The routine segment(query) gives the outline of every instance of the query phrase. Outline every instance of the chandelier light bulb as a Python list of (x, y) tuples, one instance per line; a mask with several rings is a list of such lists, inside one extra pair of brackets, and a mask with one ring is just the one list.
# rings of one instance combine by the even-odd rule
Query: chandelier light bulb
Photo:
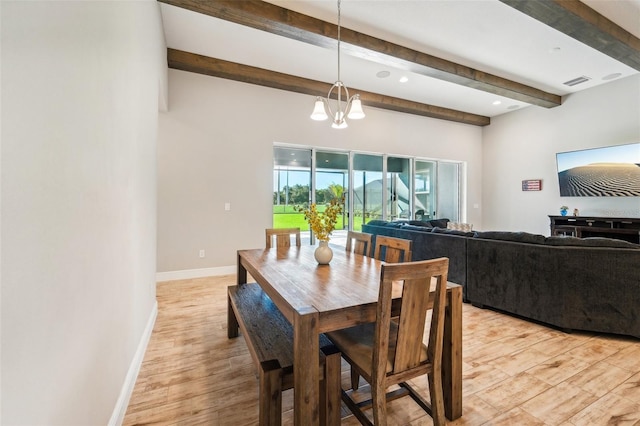
[(341, 111), (335, 113), (335, 116), (332, 124), (332, 128), (339, 129), (343, 129), (348, 127), (348, 125), (344, 117), (344, 113)]
[(365, 114), (362, 108), (361, 102), (358, 94), (355, 94), (353, 100), (352, 100), (348, 115), (346, 116), (350, 119), (361, 119), (365, 117)]
[(323, 100), (319, 97), (317, 97), (315, 103), (314, 109), (310, 117), (312, 119), (318, 121), (322, 121), (327, 119), (328, 117), (325, 110), (325, 106)]

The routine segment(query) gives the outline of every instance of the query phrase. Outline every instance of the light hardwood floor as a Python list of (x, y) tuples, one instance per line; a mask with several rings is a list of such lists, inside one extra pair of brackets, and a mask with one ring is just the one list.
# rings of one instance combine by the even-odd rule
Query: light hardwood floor
[[(640, 425), (640, 341), (636, 339), (576, 332), (569, 334), (489, 310), (484, 310), (465, 304), (463, 308), (463, 416), (451, 425), (589, 425)], [(257, 425), (257, 383), (251, 358), (242, 337), (228, 340), (226, 333), (226, 286), (235, 283), (235, 275), (158, 283), (157, 289), (158, 316), (124, 421), (124, 425), (160, 424), (165, 425)], [(409, 397), (389, 403), (390, 425), (429, 425), (433, 423)], [(286, 391), (283, 398), (283, 424), (292, 425), (292, 391)], [(412, 381), (427, 397), (426, 380)], [(353, 416), (343, 418), (342, 425), (359, 425)], [(343, 385), (348, 386), (348, 366), (343, 362)]]

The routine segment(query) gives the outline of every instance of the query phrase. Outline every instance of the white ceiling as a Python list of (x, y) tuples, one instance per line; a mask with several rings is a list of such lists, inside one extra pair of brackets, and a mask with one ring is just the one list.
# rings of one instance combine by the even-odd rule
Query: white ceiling
[[(496, 0), (341, 0), (341, 25), (356, 31), (561, 96), (608, 83), (605, 77), (619, 73), (618, 79), (639, 73), (632, 68)], [(161, 8), (167, 47), (325, 82), (332, 84), (337, 78), (337, 46), (327, 49), (161, 3)], [(342, 53), (341, 58), (341, 79), (354, 94), (353, 88), (490, 117), (529, 106), (523, 102), (352, 57)], [(640, 0), (582, 0), (587, 5), (636, 36), (640, 38)], [(337, 25), (337, 2), (333, 0), (268, 0), (273, 4), (332, 23)], [(591, 80), (573, 87), (565, 86), (563, 82), (585, 75)], [(390, 77), (380, 78), (375, 75), (381, 71), (390, 71)], [(407, 83), (398, 82), (403, 75), (409, 78)], [(310, 112), (314, 99), (310, 96)]]

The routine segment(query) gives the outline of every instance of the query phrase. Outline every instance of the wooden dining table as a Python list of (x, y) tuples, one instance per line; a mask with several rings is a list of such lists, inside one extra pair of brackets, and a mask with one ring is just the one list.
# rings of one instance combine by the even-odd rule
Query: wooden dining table
[[(319, 334), (375, 321), (382, 262), (369, 257), (346, 252), (343, 248), (333, 248), (334, 255), (329, 265), (319, 265), (314, 257), (315, 246), (242, 250), (237, 251), (237, 281), (239, 285), (246, 283), (248, 274), (258, 283), (292, 325), (294, 330), (294, 425), (319, 425)], [(448, 283), (443, 356), (443, 385), (446, 417), (451, 421), (462, 416), (462, 289), (458, 284)], [(228, 337), (238, 336), (238, 325), (231, 309), (228, 320)], [(399, 296), (394, 302), (401, 303)]]

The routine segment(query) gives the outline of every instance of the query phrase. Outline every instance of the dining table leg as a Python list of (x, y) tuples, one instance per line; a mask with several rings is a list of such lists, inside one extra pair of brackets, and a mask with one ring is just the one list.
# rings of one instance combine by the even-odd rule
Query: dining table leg
[[(228, 293), (227, 295), (228, 302), (227, 311), (227, 330), (228, 338), (234, 338), (239, 336), (239, 326), (238, 322), (231, 304), (231, 299)], [(238, 253), (237, 266), (237, 284), (245, 284), (247, 281), (247, 273), (246, 269), (242, 263), (242, 259)]]
[(237, 284), (243, 284), (247, 283), (247, 271), (245, 267), (242, 263), (242, 258), (239, 252), (237, 255)]
[(227, 294), (228, 301), (227, 312), (227, 328), (228, 338), (235, 338), (239, 336), (239, 324), (232, 306), (231, 302), (231, 298), (229, 294)]
[(447, 419), (452, 420), (459, 419), (462, 415), (462, 286), (457, 286), (447, 290), (447, 305), (445, 311), (445, 324), (442, 366), (443, 370), (443, 384), (445, 411)]
[(319, 350), (318, 311), (312, 307), (296, 310), (293, 321), (294, 331), (294, 425), (299, 426), (319, 425), (320, 392), (319, 387)]

